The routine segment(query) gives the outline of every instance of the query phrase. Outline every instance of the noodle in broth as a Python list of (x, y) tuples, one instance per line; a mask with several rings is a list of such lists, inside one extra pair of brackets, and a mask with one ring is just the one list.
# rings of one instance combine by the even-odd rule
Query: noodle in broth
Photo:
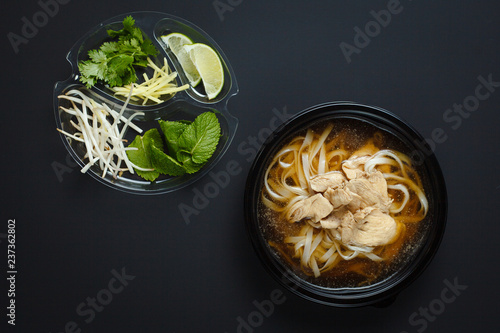
[[(363, 122), (347, 119), (340, 119), (310, 127), (287, 142), (275, 155), (265, 171), (259, 213), (262, 230), (269, 244), (281, 259), (290, 265), (297, 273), (313, 283), (329, 287), (357, 287), (372, 284), (392, 274), (414, 251), (425, 232), (425, 218), (428, 214), (429, 207), (422, 180), (408, 156), (401, 151), (409, 149), (391, 135)], [(345, 242), (346, 226), (325, 227), (326, 223), (308, 217), (297, 220), (297, 207), (319, 193), (311, 188), (311, 182), (320, 175), (337, 173), (345, 178), (348, 172), (356, 172), (350, 175), (354, 178), (368, 177), (375, 174), (383, 174), (388, 200), (385, 218), (390, 220), (393, 236), (381, 244), (375, 243), (370, 246), (354, 242)], [(355, 217), (362, 210), (352, 211)], [(348, 169), (348, 165), (355, 165), (355, 169)], [(344, 204), (340, 209), (347, 211)]]

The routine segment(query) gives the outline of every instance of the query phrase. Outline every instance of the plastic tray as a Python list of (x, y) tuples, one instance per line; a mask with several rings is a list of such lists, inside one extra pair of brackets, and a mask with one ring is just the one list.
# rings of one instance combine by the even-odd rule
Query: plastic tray
[[(100, 182), (115, 189), (137, 194), (159, 194), (177, 190), (194, 182), (209, 172), (223, 156), (230, 144), (236, 132), (238, 121), (227, 109), (228, 100), (239, 92), (235, 75), (227, 58), (214, 40), (200, 28), (185, 20), (168, 14), (157, 12), (131, 12), (114, 17), (99, 24), (77, 41), (66, 56), (72, 67), (72, 75), (66, 80), (55, 83), (53, 98), (57, 127), (71, 133), (75, 131), (70, 123), (71, 116), (60, 110), (60, 106), (65, 106), (67, 102), (57, 97), (73, 89), (77, 89), (101, 103), (105, 103), (112, 109), (119, 111), (125, 102), (125, 98), (115, 97), (110, 89), (100, 83), (89, 89), (79, 81), (78, 62), (88, 59), (88, 51), (97, 48), (110, 37), (106, 34), (108, 29), (121, 29), (123, 19), (130, 15), (135, 19), (135, 23), (153, 43), (160, 52), (154, 60), (158, 65), (163, 65), (163, 58), (166, 58), (171, 70), (178, 73), (177, 81), (178, 85), (189, 83), (177, 59), (160, 39), (162, 35), (178, 32), (190, 37), (194, 43), (199, 42), (209, 45), (219, 54), (224, 70), (224, 85), (219, 95), (210, 101), (205, 95), (202, 84), (177, 93), (170, 98), (159, 104), (142, 105), (131, 101), (127, 106), (124, 115), (128, 116), (137, 111), (144, 111), (144, 116), (134, 118), (133, 122), (145, 131), (157, 126), (157, 120), (193, 120), (198, 115), (207, 111), (215, 112), (221, 125), (221, 137), (215, 153), (203, 168), (194, 174), (177, 177), (160, 176), (155, 182), (146, 181), (136, 175), (126, 172), (115, 179), (110, 172), (102, 178), (102, 171), (97, 164), (90, 168), (87, 173)], [(85, 152), (81, 146), (61, 134), (62, 141), (73, 158), (82, 167), (87, 163), (83, 159)], [(138, 133), (130, 129), (125, 137), (131, 142)]]

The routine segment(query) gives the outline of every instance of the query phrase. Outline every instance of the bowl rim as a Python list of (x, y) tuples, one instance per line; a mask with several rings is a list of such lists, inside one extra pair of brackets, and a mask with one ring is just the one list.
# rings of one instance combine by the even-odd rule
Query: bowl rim
[[(246, 228), (254, 250), (267, 271), (275, 280), (289, 291), (305, 299), (321, 304), (340, 307), (357, 307), (370, 305), (381, 306), (389, 305), (401, 291), (410, 285), (428, 266), (437, 252), (444, 234), (447, 216), (447, 193), (444, 178), (436, 157), (429, 146), (420, 134), (409, 124), (398, 116), (382, 108), (353, 102), (341, 101), (323, 103), (308, 108), (298, 113), (282, 124), (268, 137), (259, 150), (249, 170), (244, 195), (244, 211)], [(370, 121), (373, 125), (394, 131), (410, 140), (413, 148), (421, 153), (426, 152), (421, 166), (427, 172), (429, 187), (433, 189), (434, 205), (437, 209), (433, 214), (433, 223), (429, 230), (427, 239), (423, 242), (414, 258), (405, 267), (384, 280), (369, 286), (361, 288), (328, 288), (315, 285), (300, 278), (274, 256), (268, 248), (260, 232), (256, 211), (263, 173), (261, 165), (267, 161), (270, 155), (289, 135), (310, 125), (323, 118), (362, 118), (366, 121)]]

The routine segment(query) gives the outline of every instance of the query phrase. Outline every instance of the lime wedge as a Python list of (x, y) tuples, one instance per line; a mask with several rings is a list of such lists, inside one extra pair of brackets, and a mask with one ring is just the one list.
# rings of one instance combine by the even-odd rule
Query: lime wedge
[(224, 73), (221, 61), (217, 53), (212, 48), (205, 44), (199, 43), (188, 45), (184, 45), (183, 48), (188, 53), (191, 60), (194, 64), (201, 77), (208, 99), (214, 99), (220, 92), (224, 84)]
[(186, 52), (183, 46), (192, 44), (192, 40), (186, 36), (180, 33), (172, 33), (167, 35), (161, 36), (161, 40), (167, 45), (174, 54), (181, 65), (187, 78), (192, 86), (194, 87), (200, 83), (201, 79), (200, 75), (195, 66)]

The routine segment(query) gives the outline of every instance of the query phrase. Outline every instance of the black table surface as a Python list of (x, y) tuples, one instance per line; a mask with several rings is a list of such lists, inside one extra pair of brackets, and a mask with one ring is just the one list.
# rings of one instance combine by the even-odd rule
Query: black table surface
[[(0, 291), (2, 332), (422, 332), (467, 332), (488, 331), (498, 326), (499, 227), (496, 209), (500, 196), (499, 162), (500, 42), (499, 5), (494, 1), (303, 1), (245, 1), (241, 0), (179, 1), (97, 1), (43, 0), (2, 2), (2, 95), (5, 102), (0, 120), (2, 139), (2, 204), (0, 224)], [(446, 231), (435, 258), (421, 276), (398, 296), (393, 304), (384, 308), (339, 309), (309, 302), (285, 290), (266, 271), (253, 250), (244, 224), (243, 199), (246, 178), (253, 158), (252, 143), (258, 148), (277, 114), (282, 120), (311, 106), (330, 101), (352, 101), (382, 107), (405, 119), (432, 144), (447, 183), (449, 210)], [(184, 204), (193, 208), (195, 195), (214, 180), (208, 175), (191, 185), (175, 192), (151, 196), (132, 195), (108, 187), (81, 173), (70, 158), (56, 130), (52, 101), (54, 82), (65, 80), (72, 71), (64, 56), (77, 40), (98, 23), (116, 15), (137, 11), (158, 11), (178, 16), (196, 24), (215, 39), (230, 60), (241, 91), (228, 102), (229, 111), (239, 119), (239, 126), (230, 148), (213, 170), (217, 174), (230, 166), (237, 167), (228, 184), (188, 218), (178, 208)], [(8, 296), (8, 222), (15, 219), (15, 296)], [(9, 306), (11, 298), (15, 300), (15, 326), (9, 323)], [(435, 130), (442, 133), (438, 141), (434, 136)]]

